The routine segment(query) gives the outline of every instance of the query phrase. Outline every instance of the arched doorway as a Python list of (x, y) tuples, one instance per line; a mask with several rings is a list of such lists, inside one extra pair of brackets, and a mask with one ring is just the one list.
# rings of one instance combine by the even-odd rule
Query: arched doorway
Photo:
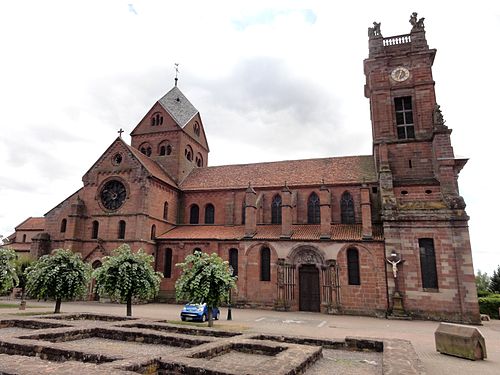
[(292, 250), (289, 256), (290, 261), (298, 270), (298, 279), (295, 281), (298, 282), (298, 294), (299, 310), (303, 311), (320, 312), (322, 300), (320, 287), (321, 283), (321, 274), (320, 269), (325, 263), (324, 256), (320, 250), (312, 246), (301, 246)]
[(320, 285), (319, 280), (320, 276), (318, 268), (312, 264), (304, 264), (299, 269), (299, 309), (303, 311), (320, 312)]

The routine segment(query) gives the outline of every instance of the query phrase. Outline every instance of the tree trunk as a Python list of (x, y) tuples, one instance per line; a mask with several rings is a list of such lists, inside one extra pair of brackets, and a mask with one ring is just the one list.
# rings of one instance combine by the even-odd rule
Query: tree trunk
[(208, 313), (208, 327), (213, 327), (213, 313), (212, 315), (213, 310), (211, 306), (209, 306), (207, 307)]
[(54, 313), (56, 314), (60, 313), (61, 302), (61, 298), (57, 298), (56, 300), (55, 309)]
[(132, 316), (132, 297), (130, 294), (127, 298), (127, 316)]
[(21, 302), (25, 300), (25, 288), (24, 286), (21, 290)]

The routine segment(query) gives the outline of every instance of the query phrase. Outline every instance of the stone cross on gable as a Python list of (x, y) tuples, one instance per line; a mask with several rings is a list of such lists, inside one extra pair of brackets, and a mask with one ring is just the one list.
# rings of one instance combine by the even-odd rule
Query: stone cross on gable
[(119, 134), (120, 139), (122, 136), (122, 134), (124, 131), (121, 127), (118, 132)]

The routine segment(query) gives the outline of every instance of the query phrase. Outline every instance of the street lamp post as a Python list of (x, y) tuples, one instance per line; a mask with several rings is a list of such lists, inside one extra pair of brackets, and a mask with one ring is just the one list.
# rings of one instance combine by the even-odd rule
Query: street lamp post
[[(230, 288), (229, 287), (228, 305), (227, 321), (228, 320), (232, 320), (231, 300), (232, 294), (232, 289)], [(232, 277), (233, 276), (234, 270), (232, 266), (229, 266), (229, 270)]]

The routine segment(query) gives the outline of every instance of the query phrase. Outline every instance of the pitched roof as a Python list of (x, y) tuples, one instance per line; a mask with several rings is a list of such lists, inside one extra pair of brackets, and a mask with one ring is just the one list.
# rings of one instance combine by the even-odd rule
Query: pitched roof
[(23, 230), (44, 230), (45, 228), (45, 218), (43, 217), (30, 217), (17, 226), (15, 228), (16, 231)]
[(122, 140), (124, 144), (129, 150), (139, 161), (146, 169), (152, 176), (162, 181), (166, 182), (172, 186), (177, 187), (177, 184), (161, 166), (156, 162), (140, 152), (140, 151), (131, 146), (127, 144)]
[(250, 182), (253, 187), (270, 187), (283, 186), (286, 180), (288, 186), (319, 185), (323, 182), (328, 185), (353, 183), (376, 182), (377, 178), (373, 157), (368, 155), (366, 156), (355, 156), (297, 160), (248, 164), (218, 166), (194, 169), (181, 184), (182, 190), (238, 189), (247, 187)]
[(158, 101), (163, 108), (169, 113), (179, 126), (183, 127), (199, 112), (183, 94), (178, 87), (174, 87)]
[[(245, 229), (244, 225), (236, 226), (198, 225), (182, 225), (174, 228), (156, 238), (163, 240), (240, 240), (244, 239)], [(363, 239), (362, 234), (362, 224), (335, 224), (331, 226), (331, 234), (330, 239), (334, 241), (360, 241)], [(320, 225), (298, 224), (292, 226), (292, 233), (291, 240), (320, 240)], [(256, 234), (251, 238), (254, 240), (279, 240), (281, 236), (281, 225), (258, 225)], [(383, 240), (382, 226), (373, 226), (373, 239), (378, 241)]]

